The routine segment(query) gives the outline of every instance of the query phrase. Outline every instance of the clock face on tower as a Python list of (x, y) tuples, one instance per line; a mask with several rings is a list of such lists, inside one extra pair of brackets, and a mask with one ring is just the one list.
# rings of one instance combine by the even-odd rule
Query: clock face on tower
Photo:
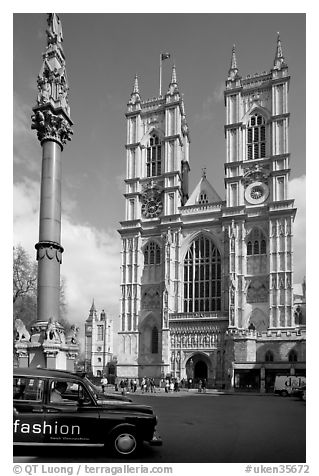
[(146, 199), (142, 206), (142, 215), (147, 218), (151, 218), (158, 217), (162, 210), (163, 206), (160, 197), (153, 197), (151, 196), (147, 198)]
[(251, 204), (260, 204), (262, 203), (268, 198), (269, 192), (268, 186), (263, 182), (254, 182), (249, 185), (248, 186), (245, 191), (245, 199)]
[(163, 208), (160, 191), (155, 187), (150, 189), (146, 190), (142, 197), (143, 202), (141, 208), (142, 216), (146, 218), (155, 218), (159, 216)]

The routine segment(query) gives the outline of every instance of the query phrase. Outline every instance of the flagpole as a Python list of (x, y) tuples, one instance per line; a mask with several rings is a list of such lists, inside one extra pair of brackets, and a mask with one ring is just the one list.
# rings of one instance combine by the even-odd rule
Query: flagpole
[(161, 96), (162, 86), (162, 53), (160, 53), (160, 60), (159, 77), (159, 96)]

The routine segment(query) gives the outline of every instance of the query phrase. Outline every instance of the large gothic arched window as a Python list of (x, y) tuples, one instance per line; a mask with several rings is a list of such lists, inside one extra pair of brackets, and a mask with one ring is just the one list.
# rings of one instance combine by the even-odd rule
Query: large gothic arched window
[(221, 310), (221, 259), (219, 251), (211, 240), (203, 236), (199, 236), (190, 246), (186, 254), (184, 261), (184, 312), (215, 311)]
[(161, 175), (161, 146), (160, 141), (157, 135), (153, 134), (150, 138), (147, 147), (147, 157), (146, 159), (147, 177), (149, 177)]
[(266, 125), (265, 118), (260, 114), (256, 114), (251, 116), (248, 123), (247, 132), (247, 160), (251, 160), (256, 159), (265, 158), (266, 154)]

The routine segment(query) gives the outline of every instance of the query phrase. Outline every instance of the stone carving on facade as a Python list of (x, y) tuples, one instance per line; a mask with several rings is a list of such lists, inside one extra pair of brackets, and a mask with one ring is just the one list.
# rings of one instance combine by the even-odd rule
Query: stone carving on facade
[(284, 236), (285, 234), (285, 221), (284, 219), (280, 219), (278, 222), (278, 232), (279, 236)]
[(49, 13), (47, 19), (48, 27), (46, 31), (47, 32), (47, 36), (48, 44), (55, 44), (59, 43), (61, 48), (61, 43), (63, 42), (63, 38), (62, 25), (60, 20), (57, 14), (53, 13)]
[(79, 328), (73, 324), (70, 329), (69, 333), (67, 335), (67, 343), (74, 344), (78, 344), (78, 334), (80, 329)]
[(262, 182), (267, 184), (268, 182), (269, 177), (270, 173), (269, 167), (264, 166), (259, 164), (255, 164), (253, 165), (244, 167), (244, 182), (245, 186), (249, 185), (250, 183), (257, 182)]
[(142, 309), (159, 309), (161, 306), (161, 301), (159, 289), (158, 287), (149, 287), (148, 289), (144, 291), (142, 298)]
[(303, 316), (302, 309), (300, 305), (297, 305), (295, 309), (294, 310), (295, 323), (298, 325), (302, 324), (302, 320)]
[(21, 319), (17, 318), (16, 320), (15, 318), (16, 339), (15, 337), (16, 342), (29, 341), (30, 341), (31, 337), (30, 333), (29, 333)]
[(53, 140), (58, 142), (62, 147), (68, 141), (70, 141), (73, 134), (73, 132), (69, 122), (65, 118), (62, 114), (55, 114), (48, 110), (37, 110), (34, 115), (31, 116), (32, 122), (31, 129), (36, 129), (38, 139), (41, 143), (44, 140)]
[(266, 283), (261, 280), (257, 278), (258, 279), (252, 279), (247, 291), (247, 297), (246, 299), (248, 303), (263, 302), (267, 302), (268, 300), (268, 292), (267, 288)]
[(57, 343), (61, 343), (62, 341), (61, 336), (58, 329), (57, 328), (57, 322), (52, 319), (54, 318), (50, 318), (47, 325), (46, 334), (46, 340)]

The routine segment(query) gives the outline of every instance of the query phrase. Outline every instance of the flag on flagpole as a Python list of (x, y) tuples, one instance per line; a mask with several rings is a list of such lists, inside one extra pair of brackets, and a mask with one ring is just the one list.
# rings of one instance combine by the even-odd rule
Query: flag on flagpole
[(162, 61), (166, 59), (169, 59), (171, 55), (169, 54), (171, 53), (161, 53), (161, 59)]

